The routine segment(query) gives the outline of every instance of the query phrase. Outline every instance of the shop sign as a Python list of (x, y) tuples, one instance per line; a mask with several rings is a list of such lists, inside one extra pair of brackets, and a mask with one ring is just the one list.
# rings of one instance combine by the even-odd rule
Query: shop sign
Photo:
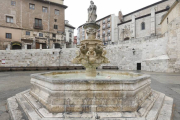
[(18, 46), (22, 46), (22, 44), (18, 42), (15, 42), (11, 43), (11, 46), (18, 45)]

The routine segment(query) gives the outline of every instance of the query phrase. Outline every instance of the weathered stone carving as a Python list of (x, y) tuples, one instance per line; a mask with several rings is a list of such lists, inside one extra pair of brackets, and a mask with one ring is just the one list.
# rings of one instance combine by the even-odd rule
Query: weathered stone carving
[(80, 49), (77, 53), (77, 57), (73, 59), (72, 63), (73, 62), (75, 64), (81, 64), (86, 67), (86, 76), (91, 77), (96, 77), (96, 67), (100, 66), (100, 65), (105, 63), (109, 63), (109, 61), (105, 56), (107, 52), (103, 49), (103, 45), (101, 40), (96, 39), (96, 31), (101, 27), (95, 23), (88, 23), (83, 26), (87, 33), (88, 39), (86, 40), (81, 41), (81, 44)]
[(94, 23), (95, 23), (95, 22), (97, 18), (97, 16), (96, 11), (97, 9), (96, 4), (95, 6), (93, 1), (90, 2), (91, 4), (88, 9), (88, 22), (91, 23), (89, 22)]

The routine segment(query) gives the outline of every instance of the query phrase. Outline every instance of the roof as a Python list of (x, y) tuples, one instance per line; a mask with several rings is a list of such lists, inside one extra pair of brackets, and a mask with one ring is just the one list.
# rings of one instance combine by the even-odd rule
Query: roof
[(66, 24), (64, 25), (73, 29), (75, 29), (75, 27), (69, 24)]
[(173, 9), (179, 2), (179, 0), (175, 0), (175, 1), (166, 14), (163, 15), (162, 19), (160, 24), (162, 24), (162, 23), (169, 14)]
[[(98, 20), (95, 21), (98, 22), (102, 20), (111, 16), (111, 14), (109, 15), (104, 17)], [(79, 28), (86, 24), (87, 23), (84, 24), (79, 26), (78, 28)]]
[(143, 10), (156, 5), (167, 1), (169, 0), (162, 0), (158, 2), (157, 2), (142, 8), (132, 12), (125, 15), (122, 16), (125, 17), (132, 14)]

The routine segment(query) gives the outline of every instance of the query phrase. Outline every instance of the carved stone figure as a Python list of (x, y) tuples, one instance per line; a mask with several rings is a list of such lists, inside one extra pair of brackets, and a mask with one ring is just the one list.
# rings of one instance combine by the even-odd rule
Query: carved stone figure
[(90, 47), (89, 50), (86, 55), (89, 57), (89, 63), (95, 63), (96, 61), (96, 52), (95, 52), (93, 47)]
[(109, 63), (109, 60), (104, 56), (107, 54), (106, 50), (103, 50), (102, 53), (103, 60), (102, 63)]
[(97, 10), (96, 4), (95, 6), (93, 1), (89, 2), (91, 3), (90, 7), (88, 9), (88, 22), (91, 23), (95, 23), (95, 22), (97, 18), (96, 10)]
[(87, 45), (86, 44), (82, 44), (80, 48), (80, 50), (82, 54), (86, 54), (88, 50)]

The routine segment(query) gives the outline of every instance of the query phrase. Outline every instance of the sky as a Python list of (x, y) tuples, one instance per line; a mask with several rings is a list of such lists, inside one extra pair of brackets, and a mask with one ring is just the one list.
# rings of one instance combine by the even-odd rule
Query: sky
[[(93, 0), (95, 4), (97, 7), (97, 20), (102, 18), (106, 16), (111, 14), (115, 14), (117, 16), (119, 11), (121, 10), (123, 15), (127, 14), (136, 10), (144, 7), (159, 1), (161, 0)], [(69, 24), (77, 28), (74, 30), (74, 34), (76, 37), (77, 33), (77, 29), (78, 27), (86, 22), (88, 18), (88, 15), (87, 10), (90, 4), (90, 1), (92, 0), (64, 0), (64, 5), (68, 6), (68, 7), (65, 11), (65, 20), (69, 20)]]

